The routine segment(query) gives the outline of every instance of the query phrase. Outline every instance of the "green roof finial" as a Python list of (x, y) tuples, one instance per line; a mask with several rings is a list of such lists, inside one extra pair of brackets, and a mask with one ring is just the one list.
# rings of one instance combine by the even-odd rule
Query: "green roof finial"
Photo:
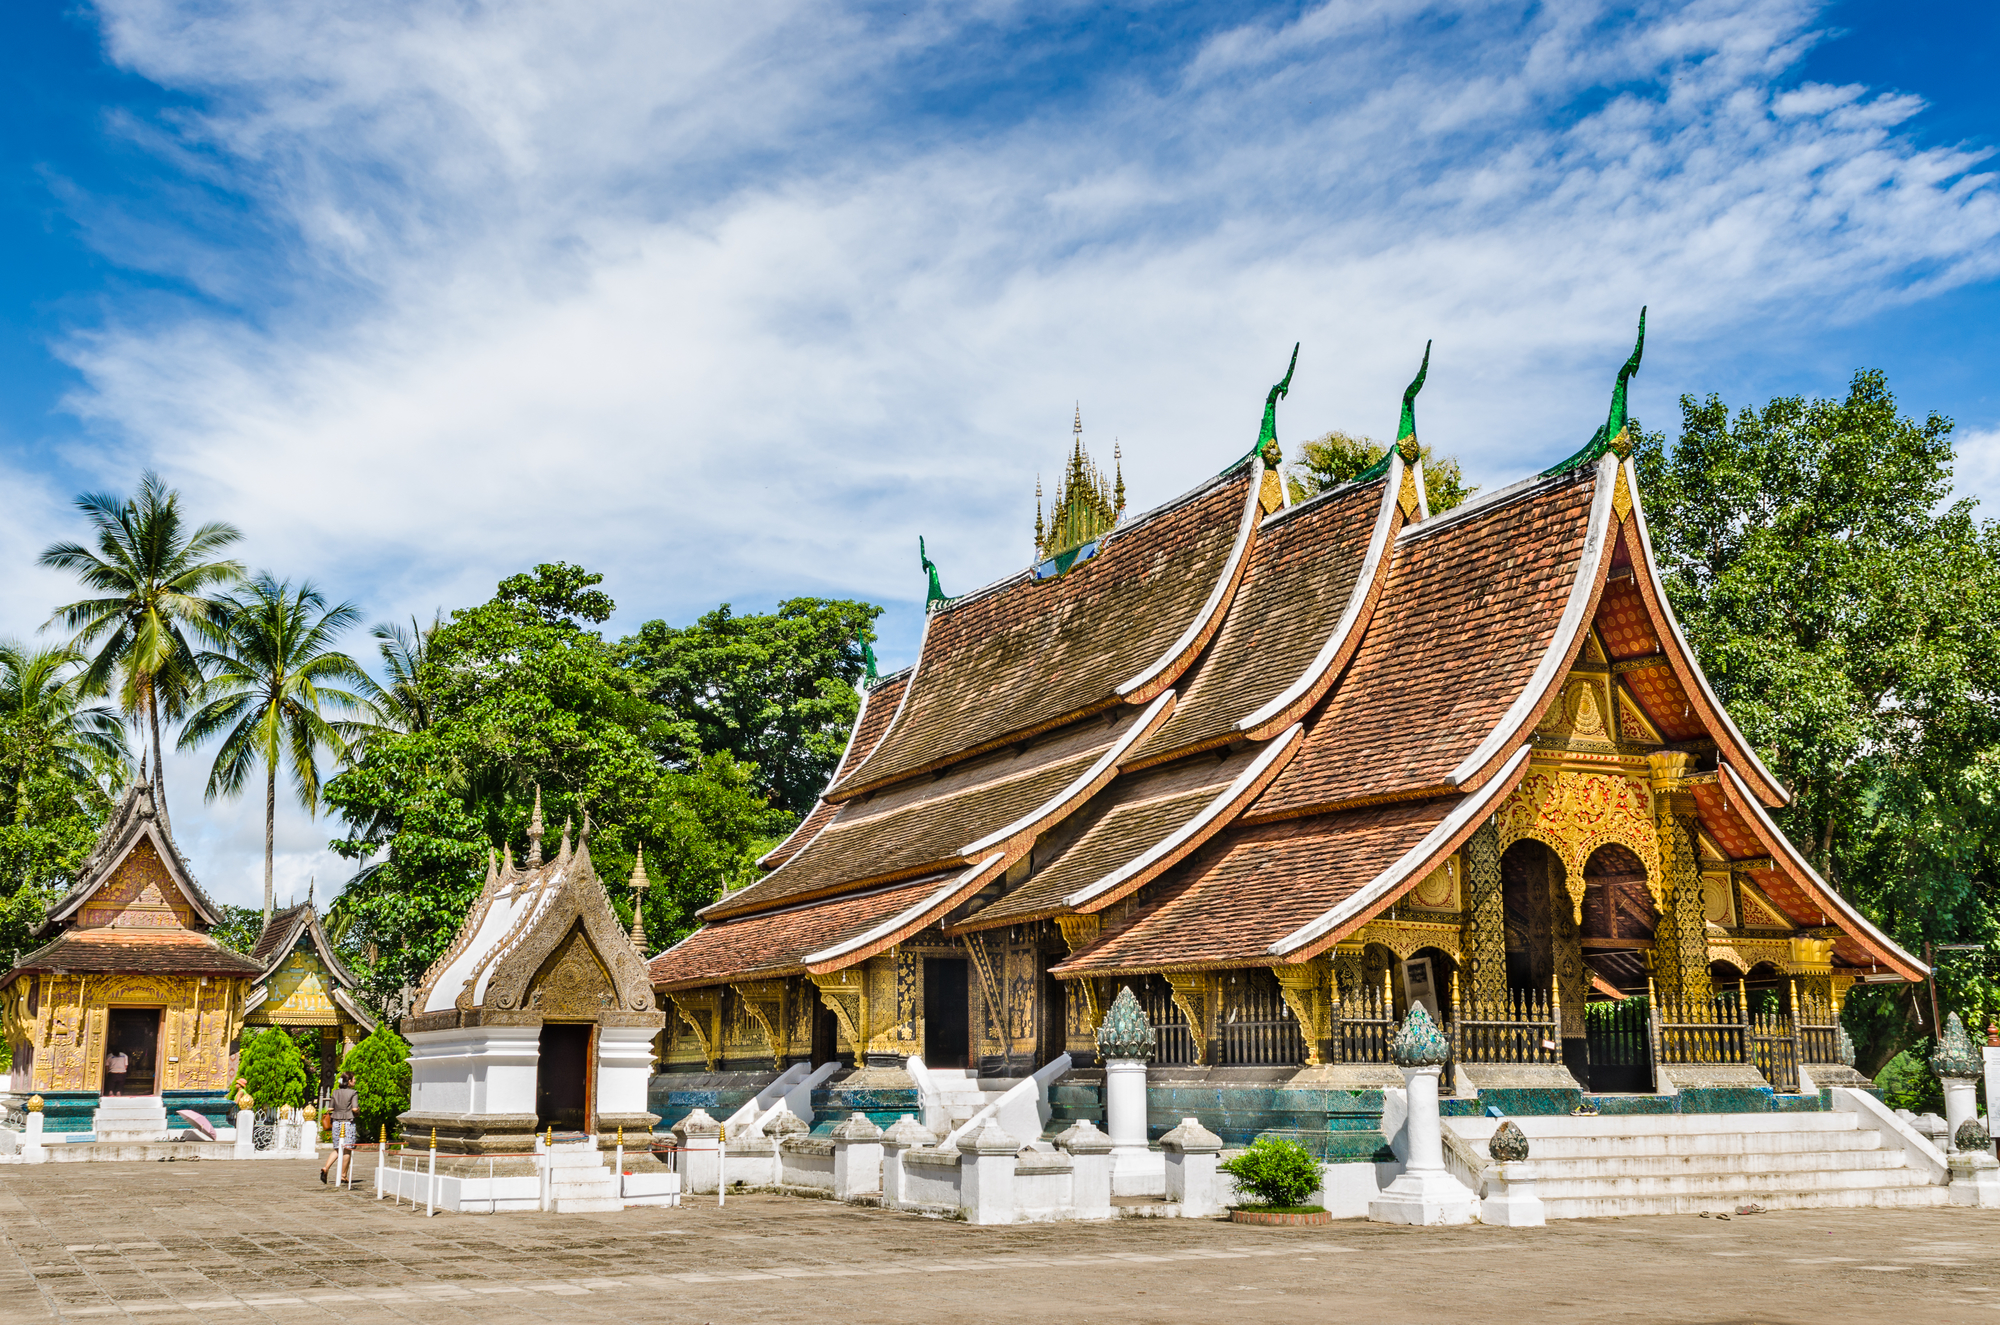
[(931, 610), (938, 604), (949, 601), (942, 588), (937, 567), (928, 557), (923, 538), (920, 535), (920, 559), (922, 567), (928, 574), (928, 593), (926, 607), (927, 612)]
[[(1404, 450), (1403, 443), (1407, 440), (1414, 440), (1416, 432), (1414, 410), (1414, 402), (1426, 379), (1432, 343), (1428, 339), (1419, 371), (1403, 393), (1401, 413), (1396, 438), (1397, 450)], [(1406, 464), (1415, 462), (1416, 455), (1406, 452), (1404, 458)]]
[(1282, 380), (1269, 389), (1259, 435), (1253, 453), (1263, 455), (1267, 465), (1275, 465), (1281, 457), (1275, 455), (1265, 454), (1267, 446), (1276, 449), (1276, 402), (1287, 396), (1298, 356), (1299, 344), (1295, 343), (1287, 370)]
[(859, 637), (865, 666), (864, 688), (870, 688), (879, 681), (877, 660), (870, 643), (865, 633)]
[(1635, 346), (1630, 357), (1619, 371), (1603, 436), (1607, 446), (1618, 451), (1622, 459), (1630, 450), (1630, 440), (1620, 441), (1627, 424), (1627, 393), (1629, 380), (1639, 369), (1643, 352), (1646, 308), (1642, 307)]

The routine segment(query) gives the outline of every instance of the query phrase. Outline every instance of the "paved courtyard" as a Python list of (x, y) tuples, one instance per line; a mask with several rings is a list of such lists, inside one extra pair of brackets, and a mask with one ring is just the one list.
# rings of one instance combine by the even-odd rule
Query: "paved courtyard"
[(1955, 1210), (1778, 1212), (1719, 1221), (1692, 1216), (1568, 1222), (1540, 1230), (1414, 1230), (1345, 1222), (1315, 1229), (1263, 1229), (1210, 1221), (1157, 1220), (984, 1229), (920, 1217), (772, 1196), (693, 1200), (687, 1208), (606, 1215), (435, 1216), (324, 1188), (303, 1162), (70, 1164), (0, 1168), (0, 1325), (18, 1321), (417, 1322), (421, 1325), (606, 1319), (637, 1322), (929, 1322), (1358, 1321), (1930, 1322), (2000, 1320), (2000, 1213)]

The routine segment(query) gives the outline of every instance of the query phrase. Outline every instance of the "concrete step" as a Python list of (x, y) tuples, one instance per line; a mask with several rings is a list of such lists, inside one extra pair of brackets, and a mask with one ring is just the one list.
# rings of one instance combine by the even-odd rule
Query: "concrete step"
[(1866, 1187), (1831, 1190), (1770, 1189), (1745, 1191), (1728, 1195), (1698, 1194), (1544, 1199), (1546, 1218), (1559, 1219), (1733, 1211), (1738, 1205), (1757, 1204), (1771, 1210), (1844, 1207), (1921, 1207), (1946, 1205), (1949, 1200), (1946, 1186), (1921, 1185), (1898, 1187)]
[(559, 1196), (555, 1203), (556, 1213), (601, 1213), (618, 1212), (624, 1210), (624, 1203), (615, 1197), (594, 1197), (584, 1198)]
[(1906, 1158), (1900, 1150), (1875, 1150), (1855, 1151), (1799, 1152), (1740, 1154), (1546, 1158), (1531, 1155), (1530, 1161), (1538, 1180), (1585, 1180), (1598, 1177), (1681, 1176), (1703, 1174), (1844, 1171), (1876, 1171), (1903, 1168)]
[(1738, 1156), (1757, 1153), (1857, 1153), (1881, 1148), (1882, 1136), (1876, 1129), (1841, 1131), (1761, 1132), (1673, 1135), (1586, 1137), (1580, 1136), (1530, 1137), (1531, 1158), (1636, 1157), (1655, 1155), (1700, 1156)]
[(1926, 1177), (1910, 1169), (1856, 1170), (1840, 1169), (1798, 1172), (1752, 1172), (1560, 1179), (1537, 1183), (1537, 1194), (1545, 1199), (1635, 1197), (1671, 1197), (1685, 1195), (1729, 1196), (1763, 1190), (1821, 1191), (1873, 1188), (1893, 1188), (1928, 1185)]
[(1596, 1137), (1664, 1135), (1739, 1134), (1755, 1132), (1836, 1132), (1853, 1130), (1859, 1123), (1855, 1113), (1832, 1111), (1801, 1113), (1710, 1114), (1566, 1115), (1510, 1117), (1532, 1140), (1539, 1137), (1581, 1136)]

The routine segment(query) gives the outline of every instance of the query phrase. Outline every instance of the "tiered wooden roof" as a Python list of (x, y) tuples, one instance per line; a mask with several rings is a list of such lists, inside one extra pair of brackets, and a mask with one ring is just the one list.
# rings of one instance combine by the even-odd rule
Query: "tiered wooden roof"
[(327, 994), (332, 1003), (365, 1031), (373, 1031), (376, 1020), (361, 1007), (357, 995), (359, 980), (338, 956), (321, 923), (310, 895), (308, 901), (274, 912), (265, 922), (251, 956), (262, 967), (243, 1008), (246, 1015), (266, 1004), (272, 991), (272, 981), (293, 952), (304, 948), (325, 971)]
[(1097, 555), (1052, 580), (1021, 574), (932, 611), (916, 665), (869, 692), (853, 740), (820, 805), (765, 862), (766, 877), (707, 908), (704, 927), (650, 963), (659, 989), (841, 969), (935, 924), (951, 935), (1062, 915), (1100, 915), (1101, 932), (1052, 970), (1069, 977), (1305, 961), (1355, 931), (1455, 852), (1526, 774), (1531, 738), (1579, 657), (1616, 667), (1619, 699), (1668, 746), (1693, 747), (1702, 763), (1692, 781), (1706, 839), (1725, 859), (1765, 867), (1765, 894), (1794, 926), (1838, 929), (1837, 960), (1917, 978), (1924, 968), (1861, 917), (1791, 848), (1766, 813), (1788, 799), (1717, 703), (1668, 608), (1652, 559), (1632, 463), (1601, 443), (1568, 465), (1430, 517), (1414, 442), (1391, 452), (1376, 476), (1278, 510), (1257, 452), (1172, 504), (1128, 522), (1103, 539)]
[(150, 786), (141, 781), (127, 788), (101, 832), (72, 889), (51, 907), (34, 934), (52, 941), (20, 958), (0, 980), (1, 989), (20, 975), (37, 972), (118, 972), (254, 977), (262, 968), (259, 962), (217, 944), (206, 932), (224, 917), (220, 908), (202, 891), (156, 812)]

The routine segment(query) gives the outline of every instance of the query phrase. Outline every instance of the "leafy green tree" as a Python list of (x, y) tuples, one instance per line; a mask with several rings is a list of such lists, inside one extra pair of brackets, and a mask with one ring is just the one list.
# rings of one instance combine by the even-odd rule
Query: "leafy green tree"
[(275, 822), (279, 766), (288, 764), (296, 799), (309, 812), (317, 813), (321, 788), (319, 754), (345, 750), (344, 735), (321, 711), (355, 712), (365, 704), (359, 695), (339, 686), (368, 680), (352, 659), (332, 646), (338, 635), (359, 618), (351, 602), (328, 607), (323, 595), (308, 582), (295, 586), (262, 573), (236, 592), (220, 600), (205, 627), (215, 646), (198, 655), (206, 676), (198, 691), (201, 707), (188, 718), (178, 745), (187, 750), (220, 738), (206, 788), (206, 799), (237, 795), (259, 764), (265, 772), (263, 906), (265, 918), (272, 914)]
[(116, 713), (104, 706), (85, 703), (81, 694), (80, 657), (66, 648), (32, 648), (0, 642), (0, 958), (34, 946), (29, 932), (41, 922), (46, 904), (70, 886), (129, 771), (124, 729)]
[[(795, 822), (759, 795), (751, 770), (724, 752), (700, 754), (691, 728), (636, 693), (613, 648), (589, 628), (610, 616), (612, 601), (595, 587), (601, 576), (557, 563), (502, 581), (492, 601), (457, 613), (431, 636), (417, 673), (432, 718), (424, 729), (372, 738), (364, 755), (330, 782), (325, 795), (357, 833), (334, 848), (361, 863), (386, 846), (387, 856), (362, 870), (335, 904), (335, 919), (349, 942), (378, 954), (371, 980), (380, 995), (412, 983), (447, 945), (482, 883), (489, 848), (511, 842), (519, 858), (536, 789), (540, 787), (549, 824), (592, 822), (591, 855), (602, 878), (621, 883), (643, 843), (648, 857), (647, 931), (661, 942), (687, 930), (694, 911), (746, 876), (756, 856)], [(630, 921), (625, 889), (613, 886), (613, 906)]]
[(247, 1040), (241, 1050), (238, 1073), (244, 1080), (259, 1109), (302, 1106), (314, 1097), (312, 1081), (296, 1042), (284, 1029), (273, 1026)]
[[(1292, 466), (1291, 499), (1299, 502), (1359, 476), (1387, 456), (1387, 445), (1374, 439), (1333, 430), (1303, 445), (1298, 459)], [(1431, 446), (1419, 442), (1420, 458), (1424, 467), (1425, 493), (1430, 512), (1437, 515), (1461, 505), (1479, 490), (1466, 484), (1457, 458), (1434, 456)]]
[[(1655, 547), (1671, 601), (1723, 702), (1795, 800), (1777, 818), (1818, 869), (1911, 951), (1942, 943), (1994, 943), (2000, 859), (2000, 526), (1975, 520), (1971, 501), (1947, 502), (1952, 486), (1951, 422), (1933, 413), (1922, 421), (1900, 416), (1881, 372), (1861, 371), (1841, 400), (1782, 398), (1732, 414), (1718, 398), (1682, 397), (1682, 436), (1670, 452), (1658, 434), (1643, 435), (1635, 449)], [(1876, 1070), (1916, 1035), (1931, 1033), (1928, 995), (1919, 988), (1879, 986), (1857, 990), (1845, 1012), (1864, 1073)], [(1947, 1009), (1991, 1006), (1993, 968), (1978, 960), (1939, 964), (1940, 999)]]
[(872, 623), (883, 609), (858, 601), (799, 598), (783, 601), (772, 615), (736, 615), (726, 602), (683, 629), (652, 620), (617, 645), (617, 658), (633, 675), (635, 688), (666, 712), (692, 725), (694, 745), (707, 754), (724, 753), (755, 768), (756, 785), (774, 804), (799, 816), (809, 812), (840, 758), (859, 706), (855, 685), (865, 671), (863, 641), (874, 639)]
[(1905, 1109), (1915, 1113), (1944, 1113), (1943, 1085), (1925, 1062), (1933, 1042), (1928, 1036), (1892, 1057), (1875, 1076), (1874, 1081), (1884, 1102), (1893, 1109)]
[(93, 596), (58, 608), (52, 619), (74, 633), (72, 648), (90, 657), (81, 688), (89, 695), (107, 694), (116, 681), (122, 712), (146, 724), (154, 753), (150, 774), (160, 815), (167, 819), (160, 728), (161, 716), (178, 717), (200, 681), (200, 669), (190, 634), (212, 622), (219, 605), (214, 593), (242, 578), (241, 564), (217, 555), (242, 535), (233, 525), (213, 521), (188, 530), (177, 496), (151, 471), (145, 471), (136, 496), (123, 500), (106, 493), (83, 494), (74, 503), (92, 525), (96, 550), (76, 542), (57, 542), (42, 551), (40, 565), (74, 572)]
[(209, 931), (209, 937), (225, 948), (248, 955), (253, 952), (263, 930), (263, 914), (258, 908), (242, 907), (223, 903), (220, 907), (225, 919)]
[(353, 1073), (358, 1097), (356, 1112), (358, 1129), (363, 1139), (381, 1139), (384, 1128), (409, 1108), (412, 1073), (408, 1063), (409, 1047), (385, 1019), (371, 1034), (350, 1050), (340, 1064), (339, 1071)]

